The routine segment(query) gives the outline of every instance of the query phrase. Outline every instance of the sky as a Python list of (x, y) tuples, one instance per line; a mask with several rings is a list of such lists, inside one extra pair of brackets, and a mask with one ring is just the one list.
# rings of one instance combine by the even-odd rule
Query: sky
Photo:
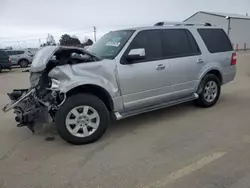
[(250, 0), (163, 0), (38, 0), (0, 0), (0, 47), (12, 45), (16, 47), (18, 45), (24, 47), (34, 47), (38, 45), (40, 41), (45, 41), (48, 33), (52, 33), (57, 41), (62, 34), (66, 33), (78, 36), (82, 41), (86, 37), (93, 39), (93, 26), (97, 27), (97, 38), (100, 38), (103, 34), (112, 30), (120, 29), (128, 27), (152, 25), (157, 22), (162, 21), (182, 21), (198, 11), (218, 12), (244, 14), (248, 13), (250, 16)]

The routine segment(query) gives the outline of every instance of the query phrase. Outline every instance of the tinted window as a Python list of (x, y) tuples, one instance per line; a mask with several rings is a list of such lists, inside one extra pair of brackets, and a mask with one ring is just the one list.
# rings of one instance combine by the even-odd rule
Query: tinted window
[(198, 46), (194, 38), (190, 32), (188, 30), (184, 29), (165, 29), (167, 30), (162, 30), (163, 49), (163, 53), (164, 57), (180, 57), (196, 55), (200, 54), (200, 51)]
[(20, 55), (26, 53), (23, 51), (8, 51), (6, 52), (10, 55)]
[(231, 51), (233, 50), (232, 45), (226, 34), (223, 29), (198, 29), (198, 31), (202, 38), (210, 53), (215, 53), (220, 52)]
[(13, 51), (5, 51), (9, 54), (7, 55), (14, 55)]
[(8, 54), (4, 51), (0, 50), (0, 57), (8, 57)]
[(17, 53), (15, 54), (20, 55), (26, 53), (23, 51), (17, 51)]
[(128, 49), (126, 54), (128, 54), (131, 49), (133, 49), (144, 48), (145, 50), (146, 56), (143, 61), (148, 61), (156, 59), (162, 58), (161, 38), (160, 31), (158, 30), (145, 30), (147, 31), (142, 31), (137, 34), (131, 43)]

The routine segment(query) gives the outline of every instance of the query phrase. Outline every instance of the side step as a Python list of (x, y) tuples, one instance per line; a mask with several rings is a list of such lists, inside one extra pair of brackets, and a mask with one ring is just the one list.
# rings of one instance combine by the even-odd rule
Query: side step
[(115, 115), (117, 120), (123, 119), (128, 117), (144, 113), (160, 109), (176, 105), (187, 102), (197, 99), (200, 96), (196, 93), (195, 93), (188, 97), (187, 97), (172, 101), (155, 105), (153, 106), (149, 106), (142, 108), (134, 110), (121, 112), (122, 113), (116, 112)]

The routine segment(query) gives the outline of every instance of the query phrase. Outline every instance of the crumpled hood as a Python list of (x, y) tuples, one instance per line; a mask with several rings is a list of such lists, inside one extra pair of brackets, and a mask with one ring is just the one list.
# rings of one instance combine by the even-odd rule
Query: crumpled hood
[(48, 63), (56, 53), (70, 52), (74, 53), (74, 51), (82, 54), (86, 54), (93, 57), (97, 60), (101, 60), (99, 58), (94, 55), (93, 55), (82, 48), (78, 47), (70, 46), (48, 46), (40, 49), (35, 56), (30, 68), (30, 72), (42, 72), (46, 67)]
[(33, 60), (30, 68), (30, 72), (40, 72), (44, 70), (45, 69), (48, 62), (52, 57), (55, 52), (61, 47), (57, 46), (46, 46), (48, 47), (44, 47), (39, 50), (36, 54)]

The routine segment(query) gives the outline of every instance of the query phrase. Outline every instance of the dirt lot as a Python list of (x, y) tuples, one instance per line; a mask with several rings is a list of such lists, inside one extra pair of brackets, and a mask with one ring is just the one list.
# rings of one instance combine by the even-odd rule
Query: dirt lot
[[(231, 188), (249, 188), (250, 182), (250, 74), (250, 53), (239, 54), (237, 76), (235, 81), (223, 87), (220, 101), (215, 107), (208, 109), (200, 109), (190, 104), (186, 104), (141, 115), (120, 121), (112, 124), (104, 137), (99, 141), (91, 145), (79, 146), (69, 145), (59, 138), (53, 125), (47, 125), (34, 135), (26, 128), (17, 128), (11, 112), (6, 114), (0, 112), (1, 123), (0, 130), (0, 187), (17, 188), (61, 187), (92, 188), (141, 188), (171, 187), (186, 188), (220, 188), (224, 187)], [(5, 94), (13, 88), (21, 88), (29, 85), (28, 73), (21, 72), (21, 69), (15, 69), (10, 72), (6, 71), (0, 74), (0, 105), (4, 105), (7, 98)]]

